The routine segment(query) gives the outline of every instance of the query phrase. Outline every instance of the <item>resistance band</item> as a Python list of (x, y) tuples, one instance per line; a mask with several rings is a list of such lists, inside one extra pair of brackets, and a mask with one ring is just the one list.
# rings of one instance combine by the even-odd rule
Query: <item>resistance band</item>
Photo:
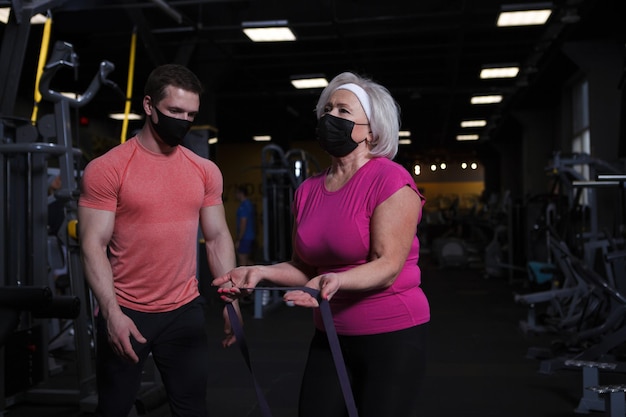
[(121, 135), (121, 143), (124, 143), (126, 140), (127, 131), (129, 119), (129, 115), (131, 107), (132, 93), (134, 73), (136, 50), (136, 37), (137, 39), (136, 29), (134, 29), (131, 37), (131, 41), (129, 62), (129, 66), (126, 97), (123, 123)]
[(44, 68), (48, 53), (52, 19), (49, 12), (44, 25), (44, 26), (37, 70), (36, 76), (34, 96), (34, 105), (31, 117), (31, 124), (35, 125), (37, 120), (38, 106), (42, 98), (39, 88), (40, 79)]
[[(254, 287), (246, 290), (285, 290), (289, 291), (296, 290), (301, 290), (306, 292), (318, 300), (319, 306), (332, 354), (340, 384), (346, 405), (349, 417), (358, 417), (358, 414), (338, 338), (334, 324), (330, 307), (328, 300), (322, 299), (319, 295), (319, 291), (306, 287)], [(271, 417), (271, 413), (269, 407), (255, 376), (252, 365), (242, 326), (232, 304), (228, 303), (226, 306), (232, 328), (245, 361), (252, 376), (262, 416), (265, 417)]]

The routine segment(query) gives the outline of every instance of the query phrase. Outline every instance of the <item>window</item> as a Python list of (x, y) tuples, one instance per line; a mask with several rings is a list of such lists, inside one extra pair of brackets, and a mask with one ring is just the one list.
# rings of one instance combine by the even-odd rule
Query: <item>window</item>
[[(588, 82), (584, 80), (575, 84), (572, 89), (572, 135), (571, 150), (575, 153), (591, 154), (591, 140), (589, 124), (589, 103)], [(574, 167), (584, 178), (589, 179), (590, 173), (589, 166), (584, 164)], [(588, 190), (584, 190), (582, 194), (580, 203), (588, 206), (589, 200)]]

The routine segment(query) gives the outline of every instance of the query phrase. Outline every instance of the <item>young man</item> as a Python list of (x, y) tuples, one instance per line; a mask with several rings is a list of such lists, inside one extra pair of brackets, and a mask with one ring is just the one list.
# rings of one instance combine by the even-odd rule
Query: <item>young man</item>
[[(216, 277), (236, 266), (233, 241), (226, 223), (222, 202), (223, 178), (217, 166), (180, 145), (198, 112), (202, 87), (197, 77), (185, 67), (171, 64), (158, 67), (147, 78), (143, 103), (147, 121), (137, 135), (89, 163), (84, 174), (78, 213), (82, 256), (86, 278), (98, 302), (97, 333), (97, 378), (99, 403), (96, 412), (98, 416), (127, 416), (133, 405), (141, 382), (143, 363), (151, 353), (162, 378), (173, 416), (207, 416), (206, 399), (208, 368), (208, 341), (204, 326), (205, 318), (196, 275), (198, 224), (203, 234), (210, 271)], [(225, 313), (225, 347), (235, 342)]]

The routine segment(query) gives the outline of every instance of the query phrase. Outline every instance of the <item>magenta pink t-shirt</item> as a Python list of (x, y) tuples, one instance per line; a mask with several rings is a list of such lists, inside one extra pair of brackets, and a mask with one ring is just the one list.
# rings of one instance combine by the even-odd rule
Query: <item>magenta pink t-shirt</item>
[[(388, 198), (403, 187), (407, 186), (414, 190), (424, 202), (411, 176), (404, 167), (386, 158), (374, 158), (360, 168), (340, 190), (331, 192), (326, 189), (324, 184), (326, 173), (310, 177), (295, 191), (294, 212), (297, 229), (294, 251), (302, 261), (317, 268), (317, 274), (344, 271), (367, 262), (370, 252), (370, 221), (375, 209)], [(390, 288), (366, 292), (340, 291), (330, 301), (337, 333), (344, 335), (368, 335), (400, 330), (430, 321), (430, 310), (427, 298), (420, 287), (421, 272), (418, 266), (419, 242), (416, 235), (402, 271)], [(318, 328), (323, 329), (319, 308), (314, 310), (315, 323)]]
[(169, 155), (156, 154), (144, 148), (134, 138), (114, 148), (102, 156), (91, 161), (85, 169), (79, 206), (115, 212), (115, 222), (113, 234), (109, 245), (111, 262), (117, 298), (120, 305), (143, 312), (160, 312), (173, 310), (187, 303), (199, 295), (196, 273), (199, 214), (202, 207), (221, 204), (223, 183), (221, 172), (214, 163), (181, 146)]

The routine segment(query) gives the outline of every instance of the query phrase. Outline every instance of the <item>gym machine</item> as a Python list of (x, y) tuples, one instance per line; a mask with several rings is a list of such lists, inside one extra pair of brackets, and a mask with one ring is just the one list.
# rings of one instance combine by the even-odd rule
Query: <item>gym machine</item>
[[(608, 410), (611, 404), (605, 405), (598, 393), (614, 395), (607, 387), (598, 386), (598, 374), (602, 371), (626, 373), (626, 365), (620, 360), (626, 340), (626, 294), (624, 286), (626, 282), (626, 255), (624, 235), (626, 220), (626, 205), (624, 187), (626, 176), (620, 168), (580, 153), (566, 158), (557, 153), (549, 170), (555, 178), (554, 193), (567, 199), (567, 205), (546, 216), (547, 241), (551, 251), (551, 258), (556, 270), (554, 288), (548, 291), (528, 294), (516, 297), (516, 301), (526, 303), (531, 309), (542, 303), (549, 307), (545, 310), (549, 329), (543, 328), (554, 333), (555, 337), (549, 349), (532, 347), (528, 352), (529, 357), (541, 358), (539, 372), (546, 374), (565, 368), (582, 368), (583, 393), (576, 411), (583, 413)], [(599, 218), (597, 197), (602, 194), (617, 205), (610, 219)], [(578, 170), (572, 169), (576, 165), (588, 165), (588, 179)], [(576, 292), (564, 297), (564, 290), (578, 288)], [(524, 324), (535, 324), (529, 309), (529, 320)], [(620, 388), (615, 392), (623, 397), (624, 389)], [(606, 230), (607, 225), (612, 226), (612, 231)], [(601, 231), (601, 219), (605, 226)], [(623, 407), (623, 399), (619, 404)]]
[[(282, 262), (291, 259), (292, 247), (292, 206), (295, 189), (311, 174), (312, 170), (319, 172), (319, 166), (316, 160), (303, 150), (295, 149), (284, 152), (278, 145), (267, 145), (262, 150), (262, 193), (263, 247), (264, 263), (271, 264)], [(254, 318), (263, 318), (263, 311), (280, 303), (282, 299), (278, 291), (254, 291)]]
[[(606, 181), (594, 181), (598, 176), (615, 175), (623, 174), (622, 169), (602, 160), (583, 153), (577, 153), (566, 155), (556, 152), (545, 170), (552, 178), (552, 194), (563, 196), (567, 201), (567, 208), (559, 213), (554, 225), (557, 229), (558, 234), (573, 247), (585, 241), (596, 239), (601, 235), (601, 228), (599, 224), (597, 200), (598, 188), (616, 185)], [(572, 225), (578, 226), (578, 230), (574, 229)]]
[[(25, 343), (37, 354), (25, 368), (26, 382), (18, 387), (8, 386), (15, 381), (8, 381), (0, 393), (0, 415), (4, 408), (24, 399), (35, 402), (55, 403), (64, 402), (78, 403), (87, 408), (92, 407), (91, 398), (96, 387), (92, 362), (92, 319), (91, 304), (82, 273), (76, 229), (76, 210), (78, 193), (77, 180), (80, 173), (79, 160), (80, 150), (73, 147), (72, 131), (70, 121), (70, 108), (79, 108), (89, 103), (102, 85), (110, 84), (106, 77), (115, 68), (111, 62), (103, 61), (88, 88), (79, 98), (68, 98), (50, 88), (50, 81), (61, 68), (77, 69), (78, 63), (72, 45), (57, 41), (39, 82), (42, 98), (54, 104), (54, 114), (42, 116), (36, 127), (28, 121), (6, 118), (2, 119), (2, 141), (0, 145), (0, 184), (3, 203), (0, 207), (0, 234), (3, 238), (3, 248), (0, 254), (1, 274), (0, 300), (14, 300), (0, 305), (4, 308), (19, 312), (19, 320), (13, 320), (3, 347), (7, 351), (24, 349)], [(56, 198), (65, 201), (65, 221), (58, 234), (68, 250), (67, 265), (70, 280), (70, 301), (48, 294), (54, 291), (55, 284), (49, 280), (49, 269), (47, 221), (48, 164), (49, 158), (56, 158), (63, 187), (56, 192)], [(69, 389), (57, 389), (41, 388), (49, 376), (47, 323), (40, 317), (73, 319), (77, 374), (77, 386)], [(45, 313), (38, 310), (46, 303), (52, 306)], [(8, 362), (1, 358), (0, 367), (8, 366)], [(10, 366), (20, 366), (14, 360)]]

